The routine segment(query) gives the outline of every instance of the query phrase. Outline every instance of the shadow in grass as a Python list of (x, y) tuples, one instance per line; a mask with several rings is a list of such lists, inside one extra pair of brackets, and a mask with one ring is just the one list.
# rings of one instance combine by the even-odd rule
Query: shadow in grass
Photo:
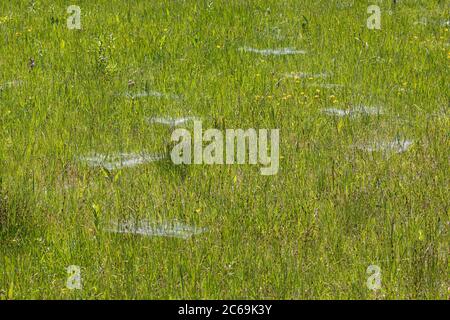
[(36, 229), (35, 223), (33, 216), (36, 208), (32, 184), (22, 183), (16, 184), (21, 187), (13, 190), (9, 189), (7, 190), (3, 182), (0, 177), (0, 243), (9, 239), (23, 239), (31, 237), (39, 228)]
[(184, 182), (189, 172), (188, 165), (184, 164), (176, 165), (172, 162), (170, 152), (172, 147), (168, 146), (166, 150), (166, 155), (161, 161), (155, 162), (155, 164), (161, 174), (165, 176), (170, 180), (180, 179), (182, 183)]
[(5, 225), (6, 225), (8, 216), (7, 203), (6, 205), (7, 197), (3, 189), (3, 184), (1, 180), (0, 181), (0, 233)]

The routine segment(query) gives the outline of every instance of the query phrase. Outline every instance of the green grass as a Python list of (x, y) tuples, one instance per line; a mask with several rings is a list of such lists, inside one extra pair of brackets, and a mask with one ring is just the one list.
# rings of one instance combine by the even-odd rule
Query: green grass
[[(354, 1), (353, 7), (338, 6), (351, 0), (169, 1), (73, 1), (81, 7), (82, 30), (69, 30), (66, 25), (68, 1), (1, 1), (0, 6), (0, 84), (15, 80), (22, 82), (0, 90), (0, 297), (7, 299), (160, 299), (164, 298), (373, 299), (447, 299), (449, 290), (449, 149), (450, 145), (449, 92), (450, 32), (440, 22), (450, 20), (448, 1), (401, 1), (395, 8), (390, 1), (379, 2), (382, 12), (382, 30), (369, 30), (366, 26), (368, 1)], [(233, 165), (175, 167), (170, 162), (152, 163), (109, 173), (78, 162), (77, 157), (93, 152), (158, 152), (165, 149), (171, 131), (161, 126), (148, 126), (146, 116), (201, 116), (204, 128), (280, 128), (280, 172), (273, 176), (260, 176), (259, 166)], [(117, 218), (174, 219), (209, 230), (188, 240), (107, 233), (104, 227)], [(398, 138), (415, 141), (409, 151), (399, 154), (368, 153), (351, 147), (366, 141)], [(325, 115), (320, 110), (329, 107), (344, 109), (359, 104), (383, 107), (384, 115), (340, 119)], [(307, 51), (307, 55), (265, 56), (237, 50), (244, 45), (261, 49), (290, 47)], [(180, 99), (150, 97), (133, 100), (123, 96), (129, 80), (135, 81), (135, 91), (151, 90), (180, 95)], [(76, 264), (82, 268), (83, 290), (66, 289), (67, 266)], [(368, 265), (379, 265), (382, 273), (382, 289), (374, 293), (366, 287)], [(331, 73), (328, 79), (283, 79), (283, 74), (292, 72)], [(342, 84), (342, 88), (328, 89), (311, 86), (313, 82)], [(35, 68), (29, 69), (29, 58), (35, 59)], [(428, 25), (413, 23), (427, 17)]]

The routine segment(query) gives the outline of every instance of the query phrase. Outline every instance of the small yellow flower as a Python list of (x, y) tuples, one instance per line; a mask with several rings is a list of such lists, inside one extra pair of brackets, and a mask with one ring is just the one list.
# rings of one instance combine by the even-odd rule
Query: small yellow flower
[(6, 23), (7, 22), (11, 20), (13, 20), (8, 16), (3, 16), (5, 17), (0, 17), (0, 24)]
[(418, 235), (418, 239), (421, 241), (425, 240), (425, 236), (422, 230), (419, 230)]

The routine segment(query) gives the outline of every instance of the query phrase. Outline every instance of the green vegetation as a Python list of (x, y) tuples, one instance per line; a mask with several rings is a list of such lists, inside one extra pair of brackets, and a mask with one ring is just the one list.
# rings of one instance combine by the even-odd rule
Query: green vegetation
[[(191, 299), (195, 298), (344, 299), (447, 299), (449, 290), (449, 126), (449, 1), (401, 1), (395, 7), (390, 1), (376, 2), (381, 8), (381, 30), (369, 30), (366, 25), (368, 1), (341, 0), (161, 1), (78, 0), (74, 1), (1, 1), (0, 7), (0, 299)], [(146, 122), (149, 117), (195, 116), (202, 119), (204, 128), (280, 128), (280, 169), (277, 175), (261, 176), (257, 165), (206, 165), (174, 166), (169, 159), (118, 170), (90, 167), (78, 158), (94, 153), (161, 153), (169, 150), (170, 127)], [(144, 219), (161, 222), (174, 220), (208, 230), (187, 239), (108, 233), (111, 222), (120, 219)], [(405, 152), (365, 151), (355, 146), (398, 139), (414, 142)], [(347, 109), (361, 105), (381, 108), (382, 114), (337, 117), (323, 113), (322, 108)], [(66, 287), (68, 265), (81, 266), (82, 290), (71, 290)], [(379, 291), (368, 290), (366, 269), (373, 264), (381, 268), (382, 285)], [(66, 24), (69, 3), (81, 7), (81, 30), (69, 30)], [(239, 48), (306, 50), (306, 54), (266, 55), (243, 51)], [(165, 95), (131, 98), (126, 94), (156, 91)], [(313, 74), (327, 73), (327, 77), (285, 77), (298, 72)]]

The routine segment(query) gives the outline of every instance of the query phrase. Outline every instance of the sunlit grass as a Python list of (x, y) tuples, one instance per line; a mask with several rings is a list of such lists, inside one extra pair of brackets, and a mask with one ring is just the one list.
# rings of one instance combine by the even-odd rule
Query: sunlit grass
[[(449, 20), (449, 9), (443, 1), (405, 1), (394, 7), (389, 0), (382, 3), (382, 30), (367, 29), (367, 1), (121, 1), (76, 1), (82, 11), (82, 30), (67, 29), (66, 1), (2, 1), (0, 5), (0, 268), (0, 298), (66, 298), (283, 298), (287, 299), (328, 298), (376, 299), (448, 298), (449, 156), (449, 27), (442, 23)], [(273, 176), (260, 176), (258, 165), (178, 166), (167, 160), (114, 170), (89, 166), (78, 159), (89, 154), (158, 153), (167, 151), (171, 127), (148, 123), (149, 118), (202, 118), (204, 128), (280, 128), (280, 172)], [(185, 239), (109, 233), (110, 222), (120, 220), (176, 221), (208, 230)], [(397, 140), (414, 141), (404, 153), (368, 152), (354, 146)], [(322, 112), (328, 108), (347, 110), (363, 105), (383, 109), (383, 114), (336, 117)], [(66, 289), (67, 266), (78, 265), (82, 269), (83, 290)], [(367, 266), (379, 265), (382, 273), (382, 288), (377, 293), (367, 289)], [(278, 55), (244, 51), (243, 47), (267, 50), (290, 48), (307, 53)], [(286, 74), (305, 74), (310, 76), (290, 77)], [(425, 16), (427, 24), (415, 24)]]

